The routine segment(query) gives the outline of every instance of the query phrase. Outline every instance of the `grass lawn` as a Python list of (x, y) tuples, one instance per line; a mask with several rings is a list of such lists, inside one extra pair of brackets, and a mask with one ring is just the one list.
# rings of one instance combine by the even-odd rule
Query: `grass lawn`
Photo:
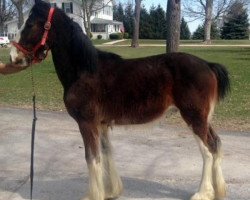
[[(250, 48), (244, 47), (212, 47), (202, 48), (198, 47), (194, 48), (188, 47), (183, 47), (179, 50), (181, 51), (193, 54), (209, 61), (216, 62), (223, 64), (227, 67), (230, 73), (232, 84), (231, 94), (216, 108), (215, 117), (218, 125), (226, 122), (227, 125), (236, 129), (250, 130), (250, 52)], [(57, 78), (52, 62), (51, 57), (49, 57), (41, 64), (34, 66), (34, 75), (36, 84), (37, 100), (38, 108), (42, 109), (57, 110), (64, 110), (64, 106), (62, 100), (62, 88)], [(0, 105), (5, 106), (31, 107), (31, 101), (32, 89), (29, 68), (27, 70), (14, 75), (4, 76), (0, 76)], [(100, 49), (117, 53), (121, 55), (125, 58), (130, 58), (141, 57), (163, 53), (165, 52), (165, 47), (141, 47), (137, 49), (133, 49), (128, 47), (111, 46), (113, 47), (99, 47)], [(7, 61), (9, 56), (8, 53), (8, 49), (0, 49), (0, 60)]]
[[(232, 45), (250, 45), (250, 40), (214, 40), (213, 39), (212, 44), (217, 45), (225, 45), (223, 44)], [(166, 44), (166, 40), (154, 40), (146, 39), (142, 39), (138, 42), (141, 44), (153, 44), (162, 45)], [(203, 44), (202, 40), (182, 40), (181, 39), (180, 44), (186, 45), (184, 44)], [(127, 39), (129, 40), (124, 40), (126, 41), (116, 43), (115, 45), (130, 45), (131, 43), (131, 39)]]
[(92, 43), (95, 45), (99, 45), (109, 42), (113, 41), (112, 40), (108, 40), (100, 39), (101, 40), (97, 39), (93, 39), (95, 40), (92, 40)]

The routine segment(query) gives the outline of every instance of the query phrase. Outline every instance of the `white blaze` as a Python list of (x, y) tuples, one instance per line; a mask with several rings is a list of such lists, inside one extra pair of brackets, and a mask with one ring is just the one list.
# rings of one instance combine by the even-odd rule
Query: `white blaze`
[[(11, 57), (11, 62), (15, 63), (17, 59), (17, 58), (22, 59), (22, 64), (21, 62), (19, 66), (23, 66), (24, 67), (28, 65), (28, 64), (25, 58), (21, 52), (19, 51), (18, 50), (14, 45), (11, 45), (10, 55)], [(14, 39), (15, 42), (18, 43), (19, 43), (21, 37), (21, 33), (23, 30), (25, 26), (25, 22), (27, 21), (25, 21), (21, 28), (19, 30), (15, 38)]]

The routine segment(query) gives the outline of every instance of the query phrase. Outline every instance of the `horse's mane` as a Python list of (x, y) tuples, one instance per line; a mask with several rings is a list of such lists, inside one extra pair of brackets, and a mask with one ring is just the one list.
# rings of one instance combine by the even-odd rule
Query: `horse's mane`
[[(75, 22), (70, 18), (66, 15), (64, 11), (56, 7), (57, 17), (55, 15), (55, 20), (57, 20), (55, 26), (56, 26), (60, 23), (62, 24), (63, 30), (59, 33), (64, 35), (68, 39), (62, 42), (68, 42), (69, 52), (71, 59), (72, 66), (76, 68), (79, 73), (85, 71), (93, 73), (97, 70), (98, 59), (104, 60), (108, 59), (119, 60), (122, 58), (114, 53), (110, 53), (98, 50), (94, 47), (90, 39), (83, 32), (79, 24)], [(39, 1), (39, 3), (36, 3), (30, 12), (33, 12), (39, 17), (43, 19), (47, 19), (48, 13), (50, 6), (51, 5), (42, 1)]]

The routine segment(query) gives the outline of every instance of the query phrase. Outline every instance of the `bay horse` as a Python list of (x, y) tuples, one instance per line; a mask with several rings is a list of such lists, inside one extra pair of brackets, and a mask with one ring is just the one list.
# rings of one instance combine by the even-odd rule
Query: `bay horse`
[(190, 199), (195, 200), (204, 200), (223, 199), (225, 195), (225, 184), (221, 167), (221, 143), (220, 139), (211, 126), (210, 122), (216, 103), (225, 97), (230, 87), (229, 75), (225, 67), (219, 64), (208, 62), (194, 56), (183, 53), (172, 53), (134, 59), (124, 59), (113, 53), (104, 52), (95, 48), (77, 23), (72, 20), (60, 8), (51, 8), (50, 4), (36, 0), (28, 18), (11, 50), (11, 62), (24, 67), (34, 62), (38, 62), (44, 60), (44, 51), (51, 50), (54, 64), (58, 77), (64, 89), (63, 99), (69, 115), (73, 117), (78, 124), (85, 148), (85, 156), (89, 172), (89, 187), (88, 196), (83, 199), (100, 200), (116, 198), (121, 195), (123, 188), (122, 183), (112, 159), (111, 146), (108, 133), (109, 127), (115, 125), (144, 124), (160, 118), (171, 105), (178, 108), (183, 119), (193, 131), (194, 136), (198, 143), (203, 159), (203, 172), (199, 190)]

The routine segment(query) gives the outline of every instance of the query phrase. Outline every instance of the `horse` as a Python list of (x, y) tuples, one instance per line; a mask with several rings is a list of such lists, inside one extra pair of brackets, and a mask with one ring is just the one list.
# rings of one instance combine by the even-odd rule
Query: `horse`
[(114, 164), (109, 136), (110, 127), (117, 125), (145, 124), (162, 117), (170, 106), (177, 107), (183, 119), (192, 130), (194, 136), (198, 143), (203, 159), (203, 170), (199, 190), (192, 196), (190, 200), (204, 200), (223, 199), (226, 194), (226, 186), (223, 176), (221, 166), (222, 155), (220, 138), (213, 129), (210, 122), (216, 104), (226, 96), (230, 89), (229, 73), (223, 65), (208, 62), (190, 54), (182, 53), (171, 53), (133, 59), (124, 59), (117, 54), (106, 52), (96, 49), (77, 23), (72, 20), (60, 8), (53, 8), (47, 3), (36, 0), (28, 18), (21, 30), (19, 35), (13, 45), (10, 52), (11, 62), (24, 67), (43, 60), (47, 51), (51, 50), (56, 73), (64, 89), (63, 98), (67, 112), (77, 122), (85, 146), (85, 157), (89, 174), (89, 186), (88, 195), (83, 199), (100, 200), (117, 198), (122, 194), (123, 188), (122, 182)]

